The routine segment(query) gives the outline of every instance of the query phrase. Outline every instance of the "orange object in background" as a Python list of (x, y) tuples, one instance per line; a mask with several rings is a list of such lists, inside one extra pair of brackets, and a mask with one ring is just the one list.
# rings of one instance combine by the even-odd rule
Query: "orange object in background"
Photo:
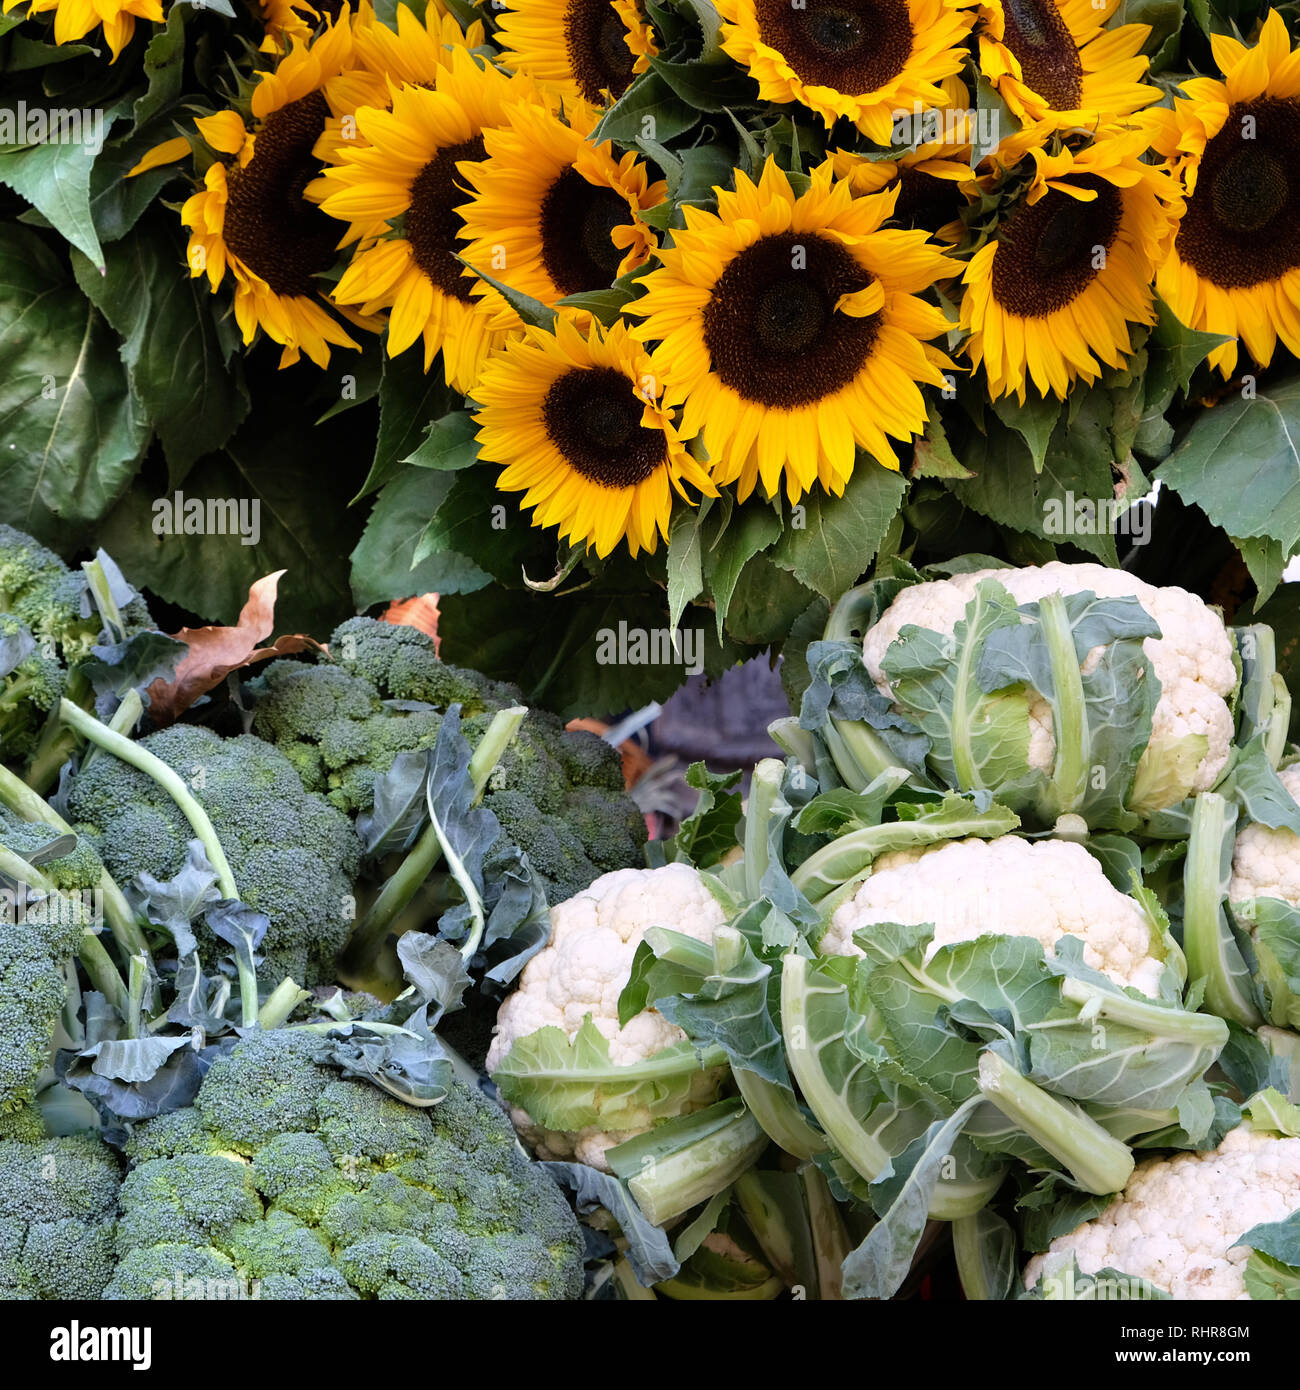
[(439, 647), (438, 626), (438, 594), (430, 593), (403, 600), (393, 600), (382, 616), (382, 620), (390, 623), (409, 625), (426, 633), (434, 643), (436, 653)]

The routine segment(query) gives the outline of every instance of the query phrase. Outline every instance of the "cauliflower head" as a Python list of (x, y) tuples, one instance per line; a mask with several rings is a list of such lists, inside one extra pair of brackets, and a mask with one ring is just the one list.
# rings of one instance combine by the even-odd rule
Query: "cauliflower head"
[(968, 839), (881, 855), (855, 896), (838, 907), (819, 943), (823, 954), (861, 954), (852, 940), (854, 933), (878, 923), (934, 924), (934, 936), (926, 958), (944, 946), (990, 934), (1034, 937), (1049, 956), (1065, 934), (1081, 938), (1083, 961), (1122, 987), (1129, 986), (1155, 998), (1164, 968), (1150, 924), (1139, 904), (1113, 887), (1099, 864), (1080, 844), (1056, 840), (1032, 841), (1005, 835), (994, 840)]
[[(697, 869), (680, 862), (653, 869), (624, 869), (601, 875), (584, 891), (552, 908), (550, 943), (525, 966), (517, 989), (502, 1003), (486, 1066), (491, 1074), (518, 1040), (551, 1025), (573, 1039), (589, 1014), (597, 1031), (608, 1041), (611, 1061), (618, 1066), (631, 1066), (685, 1038), (685, 1033), (649, 1007), (619, 1027), (618, 1000), (629, 977), (636, 949), (648, 928), (658, 925), (708, 943), (726, 916)], [(544, 1129), (516, 1106), (510, 1115), (526, 1144), (543, 1159), (576, 1159), (603, 1171), (609, 1171), (604, 1152), (649, 1127), (611, 1132), (594, 1127), (563, 1133)], [(682, 1108), (683, 1114), (715, 1100), (726, 1068), (700, 1071)]]
[[(1095, 564), (1071, 564), (1055, 561), (1039, 567), (976, 570), (947, 579), (917, 584), (902, 591), (865, 637), (863, 652), (865, 665), (882, 694), (892, 693), (882, 666), (886, 653), (908, 624), (951, 636), (982, 581), (993, 578), (1020, 604), (1036, 602), (1048, 595), (1091, 591), (1101, 598), (1135, 597), (1160, 628), (1161, 637), (1144, 639), (1143, 649), (1160, 683), (1161, 694), (1153, 715), (1149, 751), (1168, 746), (1188, 736), (1205, 736), (1207, 749), (1194, 771), (1191, 790), (1198, 793), (1215, 785), (1227, 762), (1235, 724), (1227, 701), (1237, 683), (1231, 639), (1220, 617), (1197, 596), (1176, 586), (1153, 586), (1124, 571)], [(1049, 702), (1036, 696), (1030, 702), (1029, 766), (1050, 771), (1056, 751)], [(1101, 649), (1093, 649), (1087, 662), (1096, 662)]]
[[(1235, 903), (1257, 898), (1274, 898), (1300, 907), (1300, 838), (1284, 827), (1276, 829), (1253, 823), (1244, 827), (1236, 838), (1228, 900)], [(1300, 801), (1300, 763), (1278, 771), (1279, 779), (1293, 799)]]
[(1244, 1271), (1251, 1249), (1234, 1244), (1255, 1225), (1283, 1221), (1300, 1206), (1300, 1139), (1282, 1137), (1241, 1126), (1229, 1132), (1217, 1149), (1151, 1160), (1139, 1165), (1125, 1189), (1100, 1216), (1055, 1239), (1046, 1252), (1031, 1259), (1023, 1275), (1027, 1290), (1076, 1259), (1081, 1272), (1092, 1275), (1107, 1267), (1147, 1281), (1179, 1300), (1247, 1299)]

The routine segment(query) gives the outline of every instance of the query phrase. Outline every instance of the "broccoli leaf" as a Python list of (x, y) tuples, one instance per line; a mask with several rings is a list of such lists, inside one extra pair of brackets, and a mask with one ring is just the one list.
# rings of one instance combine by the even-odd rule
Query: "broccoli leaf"
[(216, 873), (200, 840), (192, 839), (188, 842), (185, 863), (170, 880), (161, 880), (146, 871), (139, 872), (128, 892), (138, 910), (144, 913), (149, 922), (172, 936), (179, 957), (187, 957), (197, 950), (197, 942), (192, 929), (193, 922), (207, 910), (208, 905), (221, 900)]
[(674, 1276), (681, 1266), (663, 1229), (648, 1222), (624, 1181), (579, 1162), (547, 1162), (542, 1165), (557, 1182), (573, 1190), (578, 1211), (584, 1215), (603, 1210), (613, 1216), (627, 1242), (626, 1256), (638, 1281), (646, 1288)]

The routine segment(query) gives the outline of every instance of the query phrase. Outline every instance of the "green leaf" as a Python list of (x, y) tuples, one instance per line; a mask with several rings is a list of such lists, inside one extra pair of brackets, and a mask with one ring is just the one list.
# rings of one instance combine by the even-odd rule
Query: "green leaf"
[[(100, 541), (137, 584), (215, 623), (234, 624), (254, 581), (277, 569), (288, 570), (279, 585), (276, 608), (276, 632), (310, 632), (324, 638), (335, 625), (356, 611), (350, 588), (348, 556), (358, 540), (364, 519), (362, 511), (345, 506), (356, 475), (324, 480), (312, 428), (315, 406), (294, 396), (276, 372), (264, 369), (276, 359), (272, 355), (255, 381), (254, 406), (247, 421), (221, 452), (203, 457), (185, 478), (185, 498), (228, 500), (259, 506), (260, 538), (250, 546), (233, 534), (176, 535), (155, 533), (157, 488), (141, 477), (102, 524)], [(357, 413), (341, 416), (330, 428), (330, 448), (336, 459), (363, 458), (372, 424)]]
[(159, 217), (137, 227), (131, 237), (111, 244), (105, 251), (105, 271), (102, 275), (78, 252), (71, 253), (74, 272), (82, 289), (122, 338), (121, 355), (133, 386), (157, 431), (167, 457), (170, 486), (177, 487), (196, 459), (221, 447), (240, 425), (250, 408), (240, 363), (225, 367), (206, 279), (191, 279), (185, 266), (184, 249), (172, 217)]
[(686, 784), (699, 792), (695, 809), (681, 823), (671, 843), (674, 859), (682, 859), (700, 868), (709, 867), (739, 845), (738, 830), (742, 813), (742, 798), (740, 792), (732, 790), (741, 777), (741, 772), (714, 773), (701, 761), (690, 765), (685, 775)]
[(794, 574), (806, 587), (834, 601), (867, 570), (902, 500), (907, 485), (900, 475), (861, 455), (842, 497), (836, 498), (818, 491), (808, 495), (800, 506), (793, 509), (782, 536), (770, 553), (771, 561)]
[(1281, 543), (1269, 537), (1250, 537), (1234, 541), (1258, 590), (1255, 602), (1256, 609), (1270, 598), (1280, 583), (1289, 557)]
[[(413, 556), (417, 566), (436, 554), (473, 557), (474, 567), (500, 581), (512, 584), (520, 584), (526, 561), (542, 539), (542, 533), (531, 527), (519, 512), (514, 498), (495, 489), (497, 469), (478, 465), (451, 473), (451, 486), (446, 498), (430, 516)], [(481, 586), (477, 581), (464, 590), (445, 589), (446, 593), (473, 591)]]
[(1300, 1299), (1300, 1270), (1258, 1251), (1253, 1251), (1247, 1261), (1244, 1272), (1245, 1288), (1251, 1299), (1261, 1301), (1283, 1300), (1288, 1301)]
[(662, 77), (652, 71), (639, 76), (607, 111), (589, 137), (593, 144), (609, 140), (622, 144), (636, 144), (639, 139), (647, 134), (661, 144), (673, 141), (698, 123), (701, 113), (678, 98)]
[(453, 411), (430, 425), (426, 436), (419, 446), (404, 462), (421, 468), (448, 471), (456, 471), (470, 466), (478, 461), (478, 450), (475, 438), (477, 428), (469, 411)]
[(1278, 541), (1288, 556), (1300, 548), (1300, 376), (1293, 376), (1248, 399), (1236, 397), (1198, 415), (1170, 457), (1161, 466), (1156, 475), (1185, 500), (1199, 507), (1211, 521), (1235, 537), (1266, 537)]
[(552, 331), (557, 317), (555, 309), (539, 300), (490, 275), (464, 258), (457, 255), (458, 260), (482, 280), (500, 293), (510, 306), (527, 325)]
[(516, 1040), (491, 1074), (507, 1103), (525, 1109), (535, 1122), (556, 1131), (575, 1131), (591, 1126), (610, 1132), (639, 1129), (676, 1115), (701, 1085), (703, 1071), (726, 1063), (725, 1053), (715, 1047), (698, 1052), (689, 1041), (678, 1042), (637, 1063), (621, 1067), (611, 1061), (609, 1044), (589, 1013), (571, 1039), (559, 1027), (547, 1026)]
[[(91, 260), (97, 268), (102, 268), (103, 256), (90, 211), (90, 184), (92, 168), (100, 147), (82, 130), (80, 139), (63, 139), (24, 146), (0, 146), (0, 181), (39, 211), (56, 231)], [(118, 113), (114, 108), (94, 113), (101, 116), (105, 134)], [(15, 106), (6, 103), (19, 126)], [(79, 126), (83, 113), (76, 109)]]
[(680, 507), (670, 525), (667, 555), (669, 619), (670, 628), (677, 629), (684, 607), (699, 596), (704, 586), (702, 561), (703, 525), (713, 499), (705, 498), (695, 507)]
[(728, 608), (727, 631), (736, 640), (761, 648), (781, 644), (796, 619), (814, 598), (812, 592), (791, 574), (777, 567), (763, 554), (751, 558), (742, 570)]
[(1021, 435), (1030, 451), (1036, 472), (1042, 473), (1050, 440), (1061, 414), (1062, 404), (1056, 397), (1041, 397), (1032, 388), (1027, 393), (1023, 406), (1012, 397), (1003, 397), (992, 400), (992, 408), (1004, 425)]
[[(1096, 388), (1077, 392), (1072, 399), (1073, 418), (1059, 420), (1050, 442), (1041, 472), (1035, 472), (1031, 451), (1021, 438), (994, 416), (985, 415), (986, 434), (974, 432), (957, 452), (961, 462), (978, 476), (966, 481), (953, 481), (950, 488), (962, 503), (998, 523), (1043, 539), (1060, 537), (1058, 518), (1073, 516), (1073, 504), (1081, 500), (1113, 499), (1110, 428), (1114, 409), (1107, 391)], [(1109, 530), (1080, 533), (1071, 530), (1067, 539), (1112, 565), (1117, 561), (1114, 536)]]
[(449, 593), (471, 592), (491, 582), (491, 577), (468, 557), (451, 551), (433, 553), (413, 567), (416, 547), (429, 522), (446, 499), (453, 484), (453, 475), (411, 468), (384, 485), (374, 505), (362, 537), (352, 553), (351, 587), (358, 609), (365, 610), (374, 604), (430, 592)]
[(953, 451), (938, 416), (934, 415), (928, 420), (924, 435), (914, 443), (912, 477), (924, 477), (960, 479), (969, 479), (975, 475), (960, 463)]
[(143, 62), (144, 74), (148, 81), (148, 89), (133, 104), (134, 127), (139, 130), (174, 104), (181, 92), (185, 55), (185, 24), (188, 11), (178, 3), (169, 12), (165, 28), (155, 30), (146, 47)]
[(374, 491), (397, 474), (403, 462), (418, 450), (429, 422), (445, 415), (452, 405), (452, 396), (439, 372), (424, 374), (422, 366), (422, 353), (417, 349), (411, 349), (395, 358), (385, 355), (379, 393), (380, 425), (369, 473), (354, 502)]
[(97, 523), (128, 486), (149, 438), (148, 424), (134, 397), (111, 330), (35, 232), (17, 226), (0, 227), (0, 420), (5, 421), (0, 451), (0, 491), (5, 519), (66, 551), (75, 545), (68, 528)]
[(714, 601), (718, 636), (722, 636), (726, 615), (741, 572), (750, 558), (766, 549), (781, 535), (781, 519), (770, 505), (760, 502), (751, 502), (736, 510), (728, 522), (725, 511), (721, 513), (718, 532), (702, 558), (709, 591)]

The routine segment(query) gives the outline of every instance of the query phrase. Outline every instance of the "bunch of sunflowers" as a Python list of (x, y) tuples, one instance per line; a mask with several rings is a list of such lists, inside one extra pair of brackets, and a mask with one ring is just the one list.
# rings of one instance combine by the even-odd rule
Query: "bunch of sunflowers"
[[(1212, 445), (1215, 430), (1258, 456), (1263, 402), (1284, 421), (1296, 408), (1289, 363), (1300, 350), (1300, 60), (1281, 12), (1216, 1), (1188, 6), (1091, 0), (433, 0), (425, 6), (264, 2), (256, 25), (235, 14), (227, 66), (194, 64), (199, 81), (136, 129), (130, 178), (172, 192), (183, 173), (193, 190), (177, 200), (191, 277), (210, 286), (219, 323), (230, 305), (245, 351), (269, 339), (287, 368), (304, 356), (332, 383), (340, 363), (358, 401), (379, 400), (378, 446), (362, 495), (378, 494), (354, 560), (353, 595), (374, 600), (435, 587), (450, 599), (449, 636), (467, 658), (517, 677), (524, 638), (503, 641), (499, 587), (513, 585), (522, 628), (571, 629), (570, 658), (602, 597), (650, 593), (674, 626), (695, 606), (717, 617), (708, 657), (713, 668), (784, 637), (882, 557), (940, 554), (956, 526), (1019, 563), (1079, 550), (1116, 561), (1110, 532), (1054, 540), (1043, 519), (1052, 498), (1132, 506), (1160, 479), (1234, 546), (1263, 600), (1300, 539), (1276, 450), (1256, 471), (1278, 482), (1244, 488)], [(56, 44), (103, 32), (115, 62), (147, 40), (146, 61), (172, 29), (156, 0), (31, 0), (32, 23), (51, 10)], [(317, 500), (352, 497), (358, 478), (335, 476)], [(374, 560), (390, 540), (403, 568)], [(474, 634), (494, 630), (495, 658)]]

